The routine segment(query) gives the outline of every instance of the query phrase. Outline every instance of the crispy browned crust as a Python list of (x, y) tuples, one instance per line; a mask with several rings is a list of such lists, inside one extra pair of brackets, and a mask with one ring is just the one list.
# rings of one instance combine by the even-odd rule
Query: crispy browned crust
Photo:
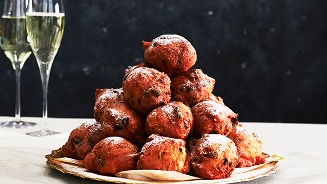
[(186, 71), (192, 67), (196, 63), (197, 57), (196, 51), (189, 41), (183, 37), (178, 35), (162, 35), (149, 42), (142, 41), (142, 43), (144, 50), (144, 60), (147, 65), (165, 73), (170, 76), (172, 76)]
[(238, 158), (237, 154), (237, 150), (235, 145), (233, 141), (223, 135), (217, 134), (205, 134), (198, 140), (192, 148), (191, 153), (191, 165), (192, 173), (202, 178), (209, 179), (217, 179), (226, 178), (230, 176), (236, 167)]
[(176, 76), (172, 78), (171, 86), (172, 100), (177, 101), (183, 102), (185, 104), (191, 107), (200, 102), (204, 100), (207, 100), (211, 98), (212, 92), (214, 88), (215, 81), (216, 80), (212, 78), (203, 73), (201, 69), (191, 69), (187, 71)]
[(71, 132), (67, 141), (62, 147), (62, 154), (63, 156), (77, 159), (84, 159), (85, 156), (91, 151), (95, 144), (99, 142), (101, 140), (106, 136), (104, 132), (102, 131), (102, 127), (100, 123), (93, 121), (95, 122), (84, 123), (78, 127), (73, 130)]
[(161, 170), (171, 171), (175, 171), (185, 173), (189, 173), (189, 160), (185, 145), (187, 145), (185, 141), (181, 139), (176, 139), (158, 135), (152, 134), (144, 145), (141, 150), (140, 156), (137, 165), (137, 169)]
[(126, 102), (135, 110), (143, 114), (148, 114), (152, 110), (162, 105), (167, 104), (170, 100), (171, 96), (170, 85), (171, 82), (169, 77), (164, 73), (160, 72), (156, 69), (145, 67), (138, 67), (130, 72), (124, 79), (122, 84), (124, 92), (124, 97)]
[(228, 136), (236, 144), (239, 160), (238, 158), (238, 163), (237, 167), (249, 167), (255, 165), (264, 163), (264, 157), (262, 157), (262, 143), (260, 139), (258, 138), (257, 134), (250, 131), (242, 126), (242, 124), (238, 124)]
[(133, 143), (139, 145), (144, 145), (146, 138), (145, 127), (144, 129), (145, 118), (140, 114), (132, 109), (127, 103), (123, 102), (110, 103), (105, 109), (104, 109), (99, 121), (101, 124), (104, 133), (108, 136), (119, 136), (124, 138)]
[(95, 96), (94, 113), (94, 117), (96, 121), (98, 121), (100, 120), (100, 116), (103, 114), (103, 110), (111, 103), (120, 102), (120, 101), (124, 101), (123, 89), (121, 88), (116, 89), (110, 88), (111, 89), (105, 88), (103, 89), (96, 89)]
[(232, 131), (234, 126), (238, 123), (238, 114), (234, 113), (231, 109), (224, 105), (223, 104), (208, 100), (209, 101), (203, 101), (199, 103), (192, 107), (192, 112), (194, 119), (194, 124), (193, 131), (195, 136), (200, 137), (205, 134), (218, 134), (227, 135)]
[(86, 168), (94, 172), (105, 175), (114, 175), (119, 172), (122, 171), (136, 169), (136, 166), (139, 154), (139, 148), (135, 145), (131, 143), (127, 140), (121, 137), (107, 137), (96, 144), (90, 153), (85, 157), (84, 161)]
[(190, 132), (193, 126), (193, 118), (192, 113), (190, 108), (181, 102), (173, 101), (165, 105), (158, 107), (149, 113), (146, 119), (145, 129), (148, 135), (154, 134), (158, 134), (164, 136), (181, 139), (186, 139)]

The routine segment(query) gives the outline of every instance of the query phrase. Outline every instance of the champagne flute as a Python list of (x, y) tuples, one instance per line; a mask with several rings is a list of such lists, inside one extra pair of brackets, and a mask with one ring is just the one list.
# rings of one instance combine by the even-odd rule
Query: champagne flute
[(40, 72), (42, 84), (43, 94), (43, 114), (44, 128), (38, 131), (34, 132), (27, 133), (27, 135), (34, 136), (44, 136), (59, 133), (49, 130), (47, 126), (47, 100), (48, 84), (51, 67), (56, 54), (60, 46), (64, 30), (65, 18), (63, 0), (29, 0), (26, 15), (26, 24), (27, 32), (31, 47), (34, 54), (36, 58)]
[(30, 55), (32, 51), (30, 46), (27, 40), (26, 25), (25, 19), (26, 5), (26, 0), (5, 0), (4, 5), (4, 11), (1, 20), (0, 45), (6, 56), (8, 57), (12, 64), (13, 69), (15, 70), (16, 80), (16, 92), (15, 115), (15, 119), (11, 121), (2, 122), (1, 125), (3, 127), (20, 128), (25, 127), (30, 127), (36, 125), (36, 123), (30, 122), (26, 122), (21, 120), (21, 114), (20, 91), (20, 86), (21, 70), (25, 62)]

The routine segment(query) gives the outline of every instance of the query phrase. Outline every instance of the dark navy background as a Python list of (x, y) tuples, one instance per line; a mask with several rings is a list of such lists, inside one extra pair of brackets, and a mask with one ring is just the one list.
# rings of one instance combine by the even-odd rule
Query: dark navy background
[[(50, 117), (93, 117), (94, 92), (96, 88), (120, 88), (125, 67), (139, 63), (143, 59), (142, 40), (150, 41), (159, 35), (172, 33), (182, 35), (191, 42), (197, 51), (198, 59), (195, 67), (200, 68), (208, 75), (216, 79), (214, 94), (221, 96), (229, 107), (238, 114), (241, 121), (294, 122), (302, 122), (325, 123), (327, 95), (327, 1), (321, 0), (273, 0), (254, 0), (250, 1), (236, 0), (199, 1), (195, 0), (166, 1), (126, 0), (65, 0), (66, 18), (66, 28), (60, 49), (55, 59), (50, 76), (48, 99), (48, 113)], [(21, 90), (22, 116), (42, 116), (42, 100), (40, 74), (34, 57), (32, 54), (22, 69)], [(0, 56), (0, 116), (14, 116), (15, 86), (15, 75), (9, 61), (1, 51)], [(4, 9), (0, 4), (0, 12)]]

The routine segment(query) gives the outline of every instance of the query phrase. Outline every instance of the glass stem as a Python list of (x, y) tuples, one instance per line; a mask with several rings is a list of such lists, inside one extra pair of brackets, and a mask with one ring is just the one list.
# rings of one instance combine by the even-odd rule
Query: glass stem
[(16, 82), (16, 93), (15, 110), (15, 120), (18, 124), (20, 122), (21, 118), (21, 109), (20, 92), (20, 86), (21, 70), (20, 63), (18, 62), (16, 62), (15, 66), (14, 70), (15, 68)]
[(43, 63), (39, 65), (40, 72), (42, 84), (43, 98), (43, 113), (44, 129), (42, 130), (46, 130), (48, 129), (47, 124), (47, 119), (48, 113), (47, 115), (48, 109), (47, 102), (48, 84), (50, 72), (51, 64), (49, 63)]

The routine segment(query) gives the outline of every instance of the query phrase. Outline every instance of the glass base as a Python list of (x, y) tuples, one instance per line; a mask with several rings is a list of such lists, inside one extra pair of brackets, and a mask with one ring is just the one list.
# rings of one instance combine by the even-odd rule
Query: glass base
[(6, 121), (8, 122), (3, 122), (1, 123), (1, 127), (16, 128), (26, 128), (31, 127), (36, 125), (37, 124), (33, 122), (17, 121)]
[(52, 131), (47, 129), (43, 129), (38, 131), (26, 133), (26, 135), (37, 137), (41, 137), (50, 135), (59, 134), (59, 132)]

